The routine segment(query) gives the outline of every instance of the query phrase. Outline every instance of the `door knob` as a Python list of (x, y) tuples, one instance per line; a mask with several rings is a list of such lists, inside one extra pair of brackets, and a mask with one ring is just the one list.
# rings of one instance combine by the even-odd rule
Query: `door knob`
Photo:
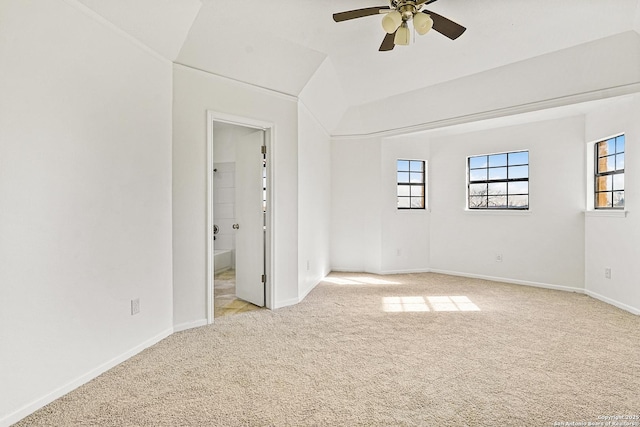
[(239, 230), (239, 224), (234, 224), (233, 223), (232, 228), (237, 230), (238, 228)]

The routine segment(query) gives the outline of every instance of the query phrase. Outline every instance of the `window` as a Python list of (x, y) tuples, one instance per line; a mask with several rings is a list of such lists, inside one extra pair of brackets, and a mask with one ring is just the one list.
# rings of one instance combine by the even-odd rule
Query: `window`
[(503, 209), (526, 210), (529, 206), (529, 151), (514, 152), (468, 157), (468, 209)]
[(425, 162), (418, 160), (397, 160), (397, 209), (425, 209)]
[(595, 191), (595, 209), (620, 209), (624, 208), (625, 195), (624, 192), (625, 135), (621, 135), (599, 142), (595, 144), (595, 183), (594, 187)]

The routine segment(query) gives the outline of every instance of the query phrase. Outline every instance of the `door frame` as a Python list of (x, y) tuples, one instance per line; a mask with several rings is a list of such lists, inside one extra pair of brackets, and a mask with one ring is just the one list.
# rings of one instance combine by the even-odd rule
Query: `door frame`
[(265, 264), (266, 268), (265, 301), (265, 307), (271, 310), (274, 306), (275, 296), (275, 290), (272, 285), (275, 281), (274, 247), (274, 226), (275, 211), (273, 201), (274, 186), (273, 181), (274, 174), (273, 167), (275, 157), (272, 149), (275, 138), (275, 127), (273, 123), (245, 117), (232, 115), (211, 110), (207, 110), (207, 148), (206, 152), (207, 162), (206, 208), (207, 212), (206, 237), (206, 301), (207, 323), (210, 324), (214, 322), (214, 238), (213, 230), (214, 222), (213, 199), (213, 167), (214, 163), (213, 144), (213, 128), (214, 122), (218, 122), (256, 129), (264, 131), (264, 143), (267, 148), (266, 160), (267, 170), (267, 188), (266, 192), (267, 202), (265, 244)]

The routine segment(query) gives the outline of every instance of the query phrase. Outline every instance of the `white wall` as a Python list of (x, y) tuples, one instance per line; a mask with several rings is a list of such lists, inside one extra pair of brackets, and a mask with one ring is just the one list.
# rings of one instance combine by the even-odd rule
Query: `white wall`
[(412, 211), (398, 211), (397, 206), (397, 177), (396, 160), (404, 158), (409, 159), (426, 160), (429, 169), (429, 140), (423, 137), (407, 136), (387, 139), (375, 138), (332, 140), (331, 161), (332, 190), (331, 195), (331, 268), (336, 271), (365, 271), (379, 274), (424, 271), (429, 271), (429, 234), (430, 222), (428, 210)]
[(381, 213), (381, 272), (386, 273), (429, 271), (429, 239), (430, 217), (428, 205), (426, 210), (397, 210), (397, 159), (425, 160), (427, 176), (427, 204), (430, 195), (428, 188), (430, 184), (429, 173), (430, 166), (429, 157), (430, 148), (428, 138), (417, 136), (382, 139), (381, 162), (382, 179), (380, 187)]
[(381, 203), (380, 196), (381, 174), (381, 142), (379, 138), (331, 141), (331, 268), (336, 271), (363, 271), (377, 273), (381, 272)]
[[(331, 257), (333, 270), (384, 272), (433, 271), (498, 278), (561, 288), (580, 289), (584, 288), (584, 221), (585, 189), (584, 118), (578, 116), (461, 133), (428, 134), (392, 138), (342, 139), (332, 141), (332, 216)], [(529, 149), (531, 166), (530, 174), (531, 208), (529, 212), (466, 212), (466, 156)], [(395, 207), (395, 162), (398, 158), (427, 159), (429, 211), (417, 212), (398, 211)], [(499, 253), (503, 255), (503, 262), (497, 263), (494, 257)]]
[(309, 293), (318, 282), (330, 272), (330, 223), (331, 193), (330, 137), (318, 122), (303, 105), (299, 103), (298, 114), (298, 129), (299, 133), (298, 148), (298, 213), (299, 217), (298, 226), (298, 269), (299, 301)]
[[(8, 425), (168, 334), (172, 329), (171, 203), (171, 65), (104, 24), (79, 11), (71, 2), (60, 1), (2, 0), (0, 8), (0, 269), (0, 425)], [(129, 300), (140, 297), (141, 313), (131, 317)]]
[(173, 251), (174, 279), (174, 326), (182, 328), (200, 324), (206, 319), (206, 188), (207, 110), (273, 123), (275, 136), (272, 146), (274, 176), (272, 182), (272, 213), (275, 217), (275, 226), (271, 231), (275, 247), (273, 256), (276, 264), (271, 278), (274, 288), (276, 307), (298, 301), (298, 280), (297, 263), (292, 261), (298, 259), (298, 160), (297, 102), (295, 98), (264, 90), (178, 65), (174, 65), (173, 143)]
[[(584, 118), (580, 116), (433, 138), (431, 142), (431, 268), (436, 271), (496, 278), (533, 283), (553, 287), (582, 289), (584, 285), (584, 221), (585, 189)], [(520, 150), (529, 150), (530, 170), (529, 174), (530, 208), (528, 212), (479, 212), (466, 210), (466, 157), (470, 156)], [(496, 254), (502, 254), (503, 262), (496, 262)]]
[[(586, 290), (592, 295), (640, 315), (640, 288), (637, 281), (640, 276), (640, 244), (640, 216), (637, 211), (640, 207), (640, 134), (640, 123), (637, 119), (640, 113), (640, 97), (636, 96), (621, 101), (618, 105), (612, 106), (589, 113), (586, 117), (586, 142), (591, 143), (619, 133), (625, 133), (626, 142), (625, 149), (625, 209), (628, 213), (626, 217), (615, 217), (589, 212), (586, 218), (585, 231), (586, 245), (585, 268)], [(604, 268), (612, 268), (611, 279), (605, 279)], [(589, 144), (586, 149), (591, 150), (593, 145)], [(591, 175), (586, 179), (593, 179)]]

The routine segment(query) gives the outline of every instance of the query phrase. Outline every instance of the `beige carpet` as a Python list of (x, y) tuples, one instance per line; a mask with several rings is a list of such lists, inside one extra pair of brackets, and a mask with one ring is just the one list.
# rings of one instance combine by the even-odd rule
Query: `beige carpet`
[(381, 276), (333, 273), (299, 305), (274, 311), (255, 311), (217, 319), (214, 325), (175, 334), (22, 421), (17, 426), (416, 426), (552, 426), (556, 423), (595, 423), (608, 416), (637, 416), (640, 412), (640, 318), (584, 295), (433, 274)]

